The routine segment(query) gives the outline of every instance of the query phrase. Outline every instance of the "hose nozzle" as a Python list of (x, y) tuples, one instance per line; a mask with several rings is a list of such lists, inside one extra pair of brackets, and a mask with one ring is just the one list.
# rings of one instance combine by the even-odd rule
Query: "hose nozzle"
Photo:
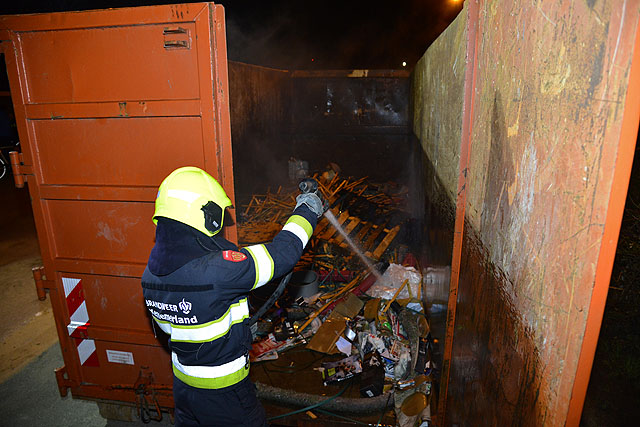
[(318, 189), (318, 182), (314, 179), (310, 178), (306, 178), (302, 180), (301, 180), (299, 184), (299, 188), (302, 193), (316, 193)]

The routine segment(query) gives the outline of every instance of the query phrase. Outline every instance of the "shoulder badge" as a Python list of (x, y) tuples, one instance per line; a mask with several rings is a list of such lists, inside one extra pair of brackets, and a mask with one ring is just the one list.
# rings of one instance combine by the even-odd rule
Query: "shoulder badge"
[(228, 261), (237, 262), (243, 261), (247, 259), (247, 256), (240, 252), (229, 250), (225, 250), (227, 251), (223, 251), (223, 258)]

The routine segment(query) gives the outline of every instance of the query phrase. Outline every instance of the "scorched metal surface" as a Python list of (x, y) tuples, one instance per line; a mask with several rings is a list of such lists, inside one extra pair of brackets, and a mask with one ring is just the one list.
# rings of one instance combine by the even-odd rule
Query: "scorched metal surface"
[[(170, 356), (156, 338), (144, 306), (139, 281), (153, 243), (154, 229), (151, 219), (157, 187), (163, 178), (175, 168), (186, 165), (199, 166), (218, 178), (233, 199), (233, 188), (225, 32), (223, 7), (208, 3), (201, 3), (81, 12), (0, 17), (0, 39), (7, 66), (18, 129), (23, 151), (16, 159), (22, 163), (14, 171), (17, 186), (28, 183), (44, 266), (35, 272), (40, 296), (48, 289), (55, 316), (65, 367), (56, 373), (62, 396), (70, 389), (74, 397), (136, 402), (135, 389), (145, 394), (150, 403), (172, 408)], [(226, 237), (235, 241), (235, 227), (228, 227)]]

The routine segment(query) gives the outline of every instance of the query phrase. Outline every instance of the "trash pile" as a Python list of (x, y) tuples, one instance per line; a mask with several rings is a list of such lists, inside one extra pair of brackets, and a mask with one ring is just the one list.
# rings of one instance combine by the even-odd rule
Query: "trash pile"
[[(252, 363), (277, 359), (282, 352), (297, 347), (331, 356), (330, 360), (309, 368), (319, 371), (318, 382), (326, 385), (358, 380), (360, 395), (363, 399), (393, 395), (398, 425), (411, 425), (417, 419), (430, 419), (432, 382), (438, 377), (432, 358), (434, 343), (423, 306), (427, 293), (422, 275), (415, 259), (396, 238), (401, 232), (404, 217), (399, 207), (407, 191), (392, 184), (372, 184), (361, 178), (341, 177), (336, 169), (331, 168), (323, 173), (314, 175), (324, 196), (330, 203), (330, 209), (344, 233), (340, 233), (325, 217), (320, 220), (306, 251), (291, 277), (285, 293), (253, 326), (254, 342), (250, 356)], [(281, 228), (295, 205), (295, 196), (299, 193), (285, 194), (280, 187), (276, 192), (253, 196), (241, 212), (238, 228), (240, 246), (270, 241)], [(260, 307), (276, 287), (279, 279), (253, 292), (250, 300), (253, 307)], [(346, 236), (358, 245), (367, 258), (375, 263), (375, 271), (369, 271), (346, 242)]]

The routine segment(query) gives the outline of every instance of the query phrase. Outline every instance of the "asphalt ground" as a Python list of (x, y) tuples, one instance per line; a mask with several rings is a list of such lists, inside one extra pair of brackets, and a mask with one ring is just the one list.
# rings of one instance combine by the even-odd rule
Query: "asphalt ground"
[(85, 427), (89, 426), (102, 427), (126, 427), (143, 426), (158, 427), (171, 425), (169, 418), (165, 413), (162, 422), (151, 421), (147, 425), (140, 420), (130, 422), (103, 418), (100, 414), (97, 402), (71, 398), (71, 392), (64, 398), (59, 394), (54, 372), (56, 368), (64, 365), (59, 345), (56, 343), (38, 356), (17, 373), (10, 377), (0, 385), (0, 426), (23, 427), (57, 427), (61, 426), (70, 427)]

